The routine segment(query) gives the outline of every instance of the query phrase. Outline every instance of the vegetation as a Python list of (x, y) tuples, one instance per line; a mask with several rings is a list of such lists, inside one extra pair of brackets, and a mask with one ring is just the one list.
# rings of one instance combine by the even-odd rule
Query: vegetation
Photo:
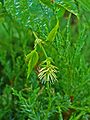
[(90, 1), (80, 0), (4, 0), (0, 0), (0, 120), (90, 120), (90, 58), (90, 40)]

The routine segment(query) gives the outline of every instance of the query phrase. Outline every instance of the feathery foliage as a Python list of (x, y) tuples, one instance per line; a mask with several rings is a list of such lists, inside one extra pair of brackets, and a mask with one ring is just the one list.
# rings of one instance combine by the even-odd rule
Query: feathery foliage
[(1, 0), (0, 3), (0, 120), (54, 120), (90, 120), (90, 59), (89, 61), (90, 56), (89, 52), (90, 52), (90, 16), (90, 4), (89, 0), (85, 1), (86, 0), (5, 0)]

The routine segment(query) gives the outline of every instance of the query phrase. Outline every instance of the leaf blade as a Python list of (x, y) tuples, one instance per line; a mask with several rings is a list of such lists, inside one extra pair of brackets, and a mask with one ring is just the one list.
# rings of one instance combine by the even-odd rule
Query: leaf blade
[(34, 50), (30, 53), (29, 54), (29, 58), (28, 67), (27, 74), (27, 78), (29, 78), (29, 77), (31, 73), (31, 72), (36, 64), (37, 64), (39, 57), (38, 56), (38, 52), (37, 54), (36, 50)]
[(59, 20), (58, 20), (56, 25), (55, 26), (50, 32), (48, 35), (46, 42), (47, 41), (52, 42), (54, 40), (57, 33), (57, 31), (59, 27)]

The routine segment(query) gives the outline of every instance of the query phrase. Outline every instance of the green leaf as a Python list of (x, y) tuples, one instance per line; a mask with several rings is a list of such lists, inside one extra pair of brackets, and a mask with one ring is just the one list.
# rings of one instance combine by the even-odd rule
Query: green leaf
[(59, 27), (59, 20), (58, 20), (56, 25), (55, 26), (50, 32), (47, 38), (47, 41), (52, 42), (54, 40), (57, 33), (57, 31)]
[(53, 23), (53, 27), (55, 25), (53, 20), (52, 19), (54, 18), (56, 20), (55, 18), (57, 17), (52, 14), (54, 14), (52, 10), (53, 9), (51, 9), (46, 5), (42, 4), (40, 0), (14, 0), (16, 1), (12, 0), (5, 0), (5, 7), (8, 13), (11, 14), (13, 19), (17, 22), (24, 28), (31, 29), (34, 31), (38, 31), (38, 33), (42, 33), (45, 37), (47, 33), (48, 35), (47, 30), (47, 28), (50, 28), (51, 29)]
[(36, 32), (37, 30), (42, 36), (46, 37), (48, 35), (48, 31), (50, 31), (53, 26), (55, 26), (56, 17), (60, 18), (61, 17), (64, 15), (65, 10), (67, 10), (72, 13), (76, 15), (78, 14), (77, 6), (76, 5), (74, 1), (72, 0), (67, 0), (69, 1), (65, 0), (64, 1), (62, 0), (55, 0), (55, 2), (53, 3), (49, 0), (14, 0), (16, 1), (12, 0), (5, 0), (5, 7), (8, 13), (11, 14), (13, 19), (19, 23), (19, 25), (20, 25), (24, 28), (30, 29), (29, 28)]
[(63, 7), (59, 7), (59, 9), (57, 6), (56, 13), (58, 19), (59, 19), (64, 16), (65, 10)]
[(31, 56), (31, 53), (30, 53), (26, 55), (25, 62), (27, 63), (29, 60)]
[[(40, 0), (43, 4), (47, 5), (49, 8), (53, 8), (57, 6), (57, 8), (60, 7), (60, 9), (62, 9), (62, 6), (65, 10), (69, 11), (69, 12), (74, 14), (74, 15), (78, 16), (78, 11), (77, 6), (74, 0), (54, 0), (53, 4), (50, 0)], [(61, 10), (60, 11), (59, 9), (59, 11), (61, 15)]]
[(51, 8), (52, 8), (52, 4), (50, 0), (40, 0), (41, 2)]
[(78, 11), (77, 6), (74, 0), (56, 0), (56, 4), (61, 7), (61, 6), (65, 9), (71, 13), (72, 13), (78, 17)]
[[(29, 59), (28, 64), (27, 79), (28, 77), (29, 79), (29, 76), (32, 70), (37, 63), (38, 61), (38, 52), (37, 54), (36, 50), (33, 50), (32, 52), (27, 55), (28, 59)], [(27, 58), (26, 57), (26, 59), (27, 59)]]

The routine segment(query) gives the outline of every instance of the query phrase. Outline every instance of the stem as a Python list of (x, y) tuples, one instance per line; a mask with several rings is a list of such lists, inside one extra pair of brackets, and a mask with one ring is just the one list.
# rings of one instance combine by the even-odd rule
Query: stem
[[(44, 54), (47, 59), (48, 57), (44, 48), (41, 43), (40, 46), (41, 47)], [(38, 39), (38, 37), (34, 31), (33, 33), (36, 39)]]
[(63, 120), (62, 111), (60, 107), (61, 106), (58, 106), (59, 116), (59, 120)]
[(41, 47), (44, 54), (47, 60), (48, 57), (46, 52), (43, 46), (40, 44), (40, 48)]
[(33, 33), (36, 39), (38, 39), (38, 37), (34, 31)]
[(44, 120), (47, 120), (48, 118), (49, 113), (51, 108), (52, 103), (51, 99), (50, 88), (48, 81), (46, 85), (47, 87), (48, 99), (48, 105), (46, 113)]

